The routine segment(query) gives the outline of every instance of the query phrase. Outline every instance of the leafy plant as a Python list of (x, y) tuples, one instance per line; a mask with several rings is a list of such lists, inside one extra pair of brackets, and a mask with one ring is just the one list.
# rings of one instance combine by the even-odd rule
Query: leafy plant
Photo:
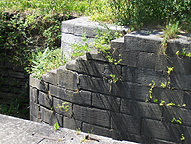
[(42, 76), (44, 74), (51, 70), (58, 68), (60, 66), (64, 65), (66, 61), (65, 60), (63, 57), (60, 49), (50, 50), (48, 49), (50, 48), (46, 48), (46, 50), (42, 53), (40, 49), (37, 49), (37, 55), (34, 51), (32, 54), (33, 59), (31, 59), (31, 67), (28, 68), (27, 71), (33, 75), (31, 76), (38, 78), (39, 80)]
[(184, 141), (185, 139), (184, 134), (182, 134), (180, 139), (182, 140), (180, 141)]
[(179, 116), (179, 119), (174, 118), (170, 121), (173, 123), (176, 122), (174, 123), (182, 124), (182, 120)]
[(166, 105), (168, 106), (174, 106), (176, 105), (172, 102), (171, 102)]
[(165, 105), (165, 101), (161, 100), (161, 103), (158, 105), (163, 106)]
[(168, 68), (167, 72), (169, 76), (174, 69), (174, 67), (168, 67), (167, 65), (167, 70)]
[(119, 80), (118, 76), (117, 78), (115, 74), (110, 74), (111, 79), (109, 79), (109, 83), (115, 83)]
[(81, 129), (79, 127), (76, 131), (76, 133), (78, 136), (81, 131)]
[(155, 86), (155, 83), (152, 79), (152, 83), (149, 84), (150, 88), (149, 93), (149, 99), (145, 101), (147, 102), (149, 102), (153, 99), (152, 92), (153, 94), (153, 90)]
[(54, 125), (54, 129), (55, 131), (59, 129), (59, 125), (57, 121)]
[(61, 110), (68, 111), (69, 109), (69, 103), (67, 102), (63, 102), (62, 105), (58, 104), (58, 107), (55, 108), (59, 108)]

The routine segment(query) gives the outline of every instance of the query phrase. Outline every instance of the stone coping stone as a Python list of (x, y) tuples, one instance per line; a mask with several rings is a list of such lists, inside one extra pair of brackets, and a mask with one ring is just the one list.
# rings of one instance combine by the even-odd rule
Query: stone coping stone
[[(98, 22), (92, 21), (90, 17), (81, 17), (77, 18), (65, 21), (62, 22), (62, 33), (66, 33), (75, 35), (80, 36), (82, 36), (84, 33), (86, 37), (90, 37), (93, 38), (97, 35), (96, 31), (97, 29), (102, 30), (107, 30), (106, 25), (102, 24), (101, 24)], [(107, 27), (112, 30), (115, 31), (122, 31), (127, 32), (129, 28), (122, 26), (118, 26), (111, 24), (107, 24)]]
[[(120, 141), (114, 140), (110, 138), (91, 134), (88, 134), (83, 132), (79, 132), (79, 134), (74, 130), (72, 130), (64, 128), (59, 128), (59, 129), (55, 131), (53, 126), (50, 126), (46, 124), (33, 122), (28, 120), (25, 120), (9, 116), (3, 115), (0, 114), (0, 143), (3, 144), (58, 144), (63, 144), (61, 143), (68, 144), (84, 144), (82, 143), (89, 144), (137, 144), (133, 142), (124, 141)], [(87, 140), (84, 138), (88, 136), (92, 138), (96, 140)]]

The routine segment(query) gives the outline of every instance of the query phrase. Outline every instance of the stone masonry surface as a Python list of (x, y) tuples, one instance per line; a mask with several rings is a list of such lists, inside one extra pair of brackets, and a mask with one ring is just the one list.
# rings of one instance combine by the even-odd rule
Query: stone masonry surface
[[(98, 53), (96, 49), (83, 56), (69, 62), (64, 66), (43, 75), (42, 80), (35, 79), (30, 75), (30, 120), (38, 122), (43, 122), (52, 125), (58, 122), (60, 126), (75, 130), (80, 128), (82, 131), (110, 137), (115, 139), (132, 141), (147, 144), (189, 144), (191, 137), (191, 124), (190, 120), (191, 114), (191, 59), (188, 57), (177, 57), (176, 52), (185, 48), (186, 52), (191, 52), (191, 41), (185, 36), (180, 36), (179, 39), (169, 41), (167, 46), (166, 55), (160, 55), (162, 38), (159, 36), (163, 33), (155, 31), (150, 34), (146, 31), (133, 32), (111, 42), (111, 49), (114, 59), (119, 59), (120, 54), (122, 61), (116, 65), (109, 62), (102, 53)], [(111, 83), (112, 78), (109, 74), (114, 74), (120, 80)], [(74, 34), (73, 29), (68, 25), (62, 29), (68, 29), (69, 33)], [(167, 67), (175, 67), (169, 76), (167, 73)], [(169, 87), (161, 87), (161, 83), (167, 83), (170, 81)], [(151, 90), (151, 83), (155, 86)]]

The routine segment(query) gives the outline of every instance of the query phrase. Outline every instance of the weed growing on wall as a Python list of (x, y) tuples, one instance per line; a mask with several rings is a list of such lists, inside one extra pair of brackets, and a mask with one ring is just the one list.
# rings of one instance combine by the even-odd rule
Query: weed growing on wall
[(50, 71), (51, 70), (57, 69), (60, 66), (64, 65), (66, 61), (65, 60), (63, 57), (62, 52), (61, 54), (61, 49), (50, 50), (49, 48), (46, 48), (44, 52), (40, 52), (42, 51), (38, 49), (35, 51), (37, 51), (36, 53), (34, 52), (32, 53), (31, 66), (26, 69), (29, 73), (31, 73), (33, 77), (40, 79), (41, 79), (42, 75)]

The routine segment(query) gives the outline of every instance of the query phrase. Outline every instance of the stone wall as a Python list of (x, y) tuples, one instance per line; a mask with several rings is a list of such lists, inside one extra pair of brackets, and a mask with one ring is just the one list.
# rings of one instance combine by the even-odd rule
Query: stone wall
[[(148, 144), (157, 144), (190, 143), (191, 135), (191, 121), (190, 123), (191, 113), (191, 59), (187, 57), (177, 57), (176, 52), (181, 51), (184, 47), (187, 52), (191, 52), (191, 47), (190, 42), (187, 37), (182, 36), (177, 40), (170, 40), (167, 46), (166, 55), (161, 54), (161, 48), (162, 38), (159, 37), (160, 33), (156, 32), (150, 34), (144, 31), (142, 32), (136, 32), (126, 35), (122, 38), (112, 41), (111, 46), (114, 59), (123, 59), (116, 65), (110, 63), (103, 54), (99, 53), (95, 50), (83, 56), (69, 62), (64, 66), (43, 75), (42, 81), (30, 76), (30, 119), (34, 121), (43, 122), (52, 125), (58, 122), (61, 127), (70, 128), (75, 130), (79, 128), (83, 131), (114, 138), (133, 141)], [(110, 74), (114, 74), (119, 79), (116, 83), (111, 81), (113, 80)], [(175, 67), (169, 76), (167, 73), (167, 67)], [(160, 83), (171, 82), (167, 87), (162, 88)], [(153, 86), (152, 82), (156, 83)]]

